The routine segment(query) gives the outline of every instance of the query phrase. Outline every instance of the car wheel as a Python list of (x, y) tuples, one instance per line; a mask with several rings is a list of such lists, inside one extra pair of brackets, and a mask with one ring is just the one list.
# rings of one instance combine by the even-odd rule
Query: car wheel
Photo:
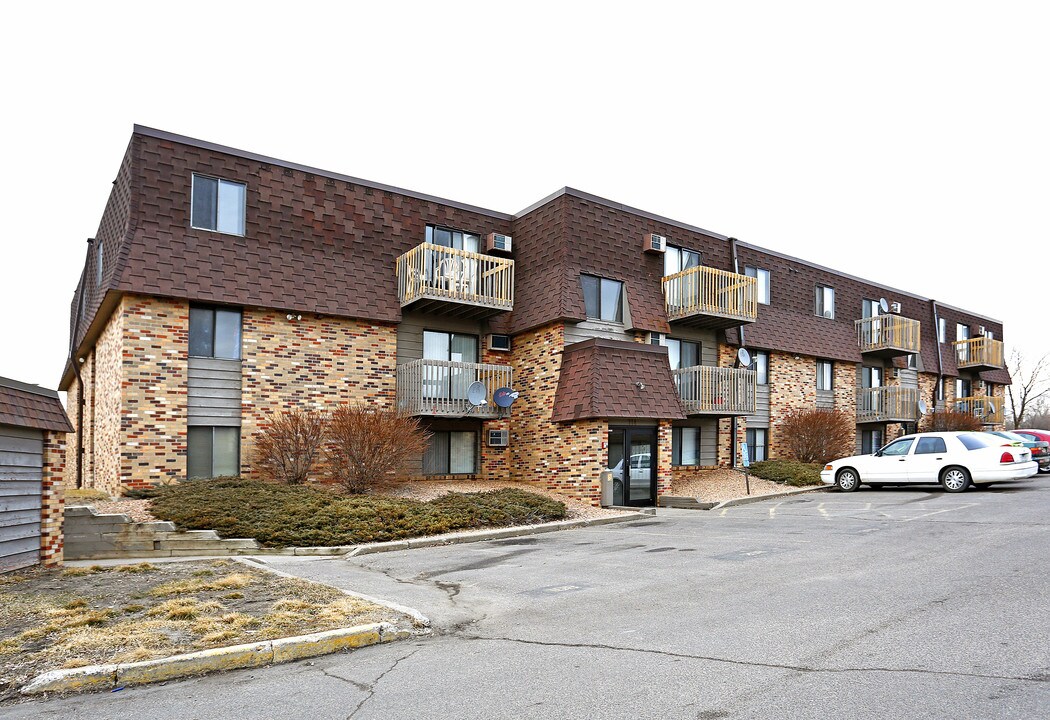
[(851, 468), (844, 468), (837, 473), (836, 478), (836, 486), (843, 492), (852, 492), (858, 489), (860, 482), (859, 476), (855, 470)]
[(971, 480), (969, 473), (966, 469), (959, 467), (951, 467), (943, 471), (940, 480), (942, 486), (946, 492), (956, 493), (965, 491), (969, 485)]

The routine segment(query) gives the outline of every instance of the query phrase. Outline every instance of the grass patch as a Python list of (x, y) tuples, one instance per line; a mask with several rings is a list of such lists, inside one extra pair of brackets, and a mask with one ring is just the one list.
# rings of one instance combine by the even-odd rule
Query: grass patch
[(266, 547), (346, 545), (396, 540), (467, 530), (538, 523), (566, 518), (565, 504), (534, 493), (512, 488), (474, 493), (450, 493), (428, 502), (381, 496), (340, 496), (331, 491), (303, 486), (278, 485), (240, 479), (191, 481), (148, 490), (152, 503), (151, 512), (159, 519), (175, 522), (180, 528), (216, 530), (222, 537), (253, 538)]
[(750, 468), (751, 474), (760, 478), (796, 487), (803, 487), (823, 484), (820, 478), (821, 465), (817, 464), (803, 463), (791, 460), (768, 460), (752, 464)]
[(102, 501), (106, 502), (112, 499), (110, 495), (102, 491), (88, 488), (81, 488), (79, 489), (71, 488), (65, 490), (65, 496), (67, 504), (73, 505), (78, 503), (73, 501)]

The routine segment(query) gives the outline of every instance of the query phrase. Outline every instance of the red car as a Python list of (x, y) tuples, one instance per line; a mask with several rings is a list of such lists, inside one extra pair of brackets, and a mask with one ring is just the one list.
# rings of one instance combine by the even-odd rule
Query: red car
[[(1030, 429), (1014, 430), (1013, 432), (1034, 442), (1045, 441), (1050, 443), (1050, 431)], [(1033, 448), (1033, 460), (1039, 461), (1039, 472), (1050, 472), (1050, 458), (1044, 464), (1042, 456), (1037, 458), (1035, 448)]]

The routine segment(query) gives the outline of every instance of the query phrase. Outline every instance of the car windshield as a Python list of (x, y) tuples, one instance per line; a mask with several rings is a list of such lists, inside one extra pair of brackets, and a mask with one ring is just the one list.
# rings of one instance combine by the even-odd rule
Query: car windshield
[(993, 447), (1001, 444), (1001, 439), (987, 433), (983, 434), (973, 433), (965, 433), (957, 436), (959, 441), (969, 450), (973, 450), (982, 448)]

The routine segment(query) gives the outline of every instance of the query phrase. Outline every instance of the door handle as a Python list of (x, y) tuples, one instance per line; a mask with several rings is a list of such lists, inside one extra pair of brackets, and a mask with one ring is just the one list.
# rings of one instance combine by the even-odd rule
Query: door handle
[(900, 460), (899, 458), (899, 462), (905, 462), (906, 460), (905, 458), (901, 458)]

